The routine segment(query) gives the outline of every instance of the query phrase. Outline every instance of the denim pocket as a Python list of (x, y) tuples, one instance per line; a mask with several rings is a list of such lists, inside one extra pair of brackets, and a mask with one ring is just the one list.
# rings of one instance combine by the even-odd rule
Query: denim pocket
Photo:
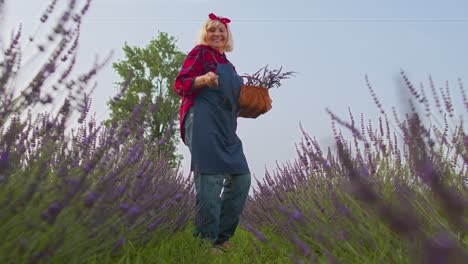
[(190, 108), (186, 115), (184, 123), (184, 133), (185, 143), (189, 148), (190, 152), (191, 151), (192, 141), (193, 127), (194, 117), (194, 113), (193, 108)]

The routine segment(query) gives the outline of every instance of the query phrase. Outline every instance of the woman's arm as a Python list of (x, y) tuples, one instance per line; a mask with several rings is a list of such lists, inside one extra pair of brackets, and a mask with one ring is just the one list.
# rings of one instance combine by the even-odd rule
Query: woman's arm
[(206, 63), (206, 47), (199, 45), (190, 51), (185, 60), (182, 66), (181, 70), (176, 78), (174, 85), (174, 91), (180, 96), (186, 96), (191, 95), (201, 88), (208, 86), (212, 87), (217, 85), (217, 77), (215, 73), (205, 68)]

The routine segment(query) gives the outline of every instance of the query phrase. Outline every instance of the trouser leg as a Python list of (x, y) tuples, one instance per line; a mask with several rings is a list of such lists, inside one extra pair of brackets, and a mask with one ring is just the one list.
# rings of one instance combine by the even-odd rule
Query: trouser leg
[[(251, 182), (251, 178), (250, 174), (223, 175), (203, 174), (196, 174), (194, 178), (195, 182), (196, 196), (196, 208), (194, 236), (200, 237), (204, 239), (208, 239), (213, 243), (222, 243), (232, 237), (238, 225), (242, 211), (243, 211), (250, 187)], [(191, 149), (192, 141), (193, 115), (193, 108), (187, 114), (184, 126), (185, 138), (186, 145)], [(221, 199), (220, 195), (222, 187), (225, 187)]]
[(216, 243), (221, 243), (230, 239), (233, 235), (239, 223), (240, 217), (245, 205), (251, 183), (251, 175), (249, 174), (226, 175), (225, 177), (224, 188), (221, 199), (222, 199), (219, 231), (218, 237)]
[(194, 236), (209, 240), (214, 244), (216, 240), (219, 232), (221, 205), (221, 200), (220, 196), (224, 178), (222, 175), (206, 174), (199, 174), (195, 176), (196, 200), (196, 204), (195, 225)]

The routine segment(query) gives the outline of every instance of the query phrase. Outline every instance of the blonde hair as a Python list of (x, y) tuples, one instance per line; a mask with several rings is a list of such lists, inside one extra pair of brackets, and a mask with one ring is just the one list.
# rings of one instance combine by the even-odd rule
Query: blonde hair
[(225, 52), (231, 52), (233, 49), (233, 39), (232, 35), (231, 30), (228, 24), (224, 24), (218, 20), (214, 20), (208, 19), (209, 20), (205, 21), (199, 31), (198, 36), (195, 42), (196, 45), (202, 44), (204, 45), (208, 45), (206, 39), (206, 38), (208, 34), (208, 30), (214, 27), (217, 27), (221, 25), (225, 25), (227, 30), (227, 35), (228, 35), (226, 44), (223, 50)]

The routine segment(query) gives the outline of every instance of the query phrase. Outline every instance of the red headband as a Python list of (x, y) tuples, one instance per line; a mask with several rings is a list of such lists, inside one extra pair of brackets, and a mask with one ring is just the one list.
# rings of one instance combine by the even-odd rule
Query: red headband
[(216, 16), (214, 13), (210, 13), (209, 16), (210, 19), (213, 20), (217, 20), (224, 24), (227, 30), (227, 24), (231, 22), (231, 20), (227, 18), (224, 18)]

